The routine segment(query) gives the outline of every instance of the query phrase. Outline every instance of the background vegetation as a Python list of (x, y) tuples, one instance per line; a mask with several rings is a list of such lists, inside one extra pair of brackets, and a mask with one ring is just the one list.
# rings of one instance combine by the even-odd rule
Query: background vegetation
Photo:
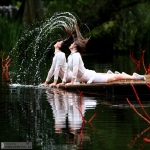
[(77, 15), (83, 23), (84, 23), (89, 27), (90, 31), (89, 35), (91, 36), (87, 49), (87, 52), (92, 53), (106, 53), (111, 54), (116, 52), (119, 53), (128, 52), (132, 50), (135, 51), (139, 51), (141, 48), (146, 50), (148, 54), (149, 49), (150, 37), (150, 1), (148, 0), (94, 0), (33, 0), (1, 0), (0, 4), (1, 6), (8, 5), (18, 6), (19, 10), (14, 14), (13, 18), (7, 20), (5, 16), (0, 16), (0, 26), (1, 24), (0, 33), (0, 52), (6, 51), (10, 51), (18, 39), (21, 27), (26, 27), (37, 20), (44, 20), (44, 18), (50, 17), (56, 12), (62, 12), (66, 11), (71, 12)]

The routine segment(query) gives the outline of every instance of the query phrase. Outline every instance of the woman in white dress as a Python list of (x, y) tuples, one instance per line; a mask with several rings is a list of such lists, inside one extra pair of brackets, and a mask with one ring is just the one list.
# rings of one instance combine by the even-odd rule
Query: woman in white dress
[[(94, 72), (96, 71), (86, 69), (84, 66), (84, 64), (80, 53), (81, 53), (85, 50), (86, 46), (86, 42), (84, 40), (78, 39), (73, 42), (69, 48), (71, 52), (71, 53), (68, 57), (68, 69), (72, 71), (72, 77), (71, 82), (65, 84), (66, 86), (71, 85), (73, 85), (75, 81), (76, 80), (80, 82), (92, 83), (97, 82), (95, 83), (104, 82), (111, 82), (119, 80), (144, 80), (145, 82), (146, 78), (145, 77), (136, 73), (133, 73), (133, 75), (129, 75), (125, 73), (121, 74), (114, 74), (98, 73)], [(67, 76), (67, 73), (65, 73), (64, 78), (64, 80)], [(63, 81), (62, 83), (64, 84)]]
[[(43, 86), (48, 86), (48, 83), (50, 87), (55, 86), (56, 86), (58, 79), (59, 76), (62, 80), (62, 81), (66, 83), (67, 82), (71, 82), (72, 74), (72, 72), (70, 71), (67, 72), (66, 78), (63, 79), (64, 74), (67, 68), (66, 57), (65, 58), (65, 53), (61, 51), (63, 44), (64, 46), (65, 41), (58, 41), (54, 46), (55, 50), (54, 54), (55, 54), (53, 58), (52, 64), (50, 69), (47, 75), (47, 77), (44, 83), (40, 85)], [(52, 76), (54, 76), (54, 80), (53, 83), (49, 84), (50, 79), (51, 81)]]

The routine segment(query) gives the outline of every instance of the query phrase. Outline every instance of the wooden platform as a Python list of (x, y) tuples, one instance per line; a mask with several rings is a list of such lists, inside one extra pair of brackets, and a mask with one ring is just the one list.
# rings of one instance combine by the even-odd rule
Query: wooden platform
[(150, 75), (143, 75), (145, 76), (147, 80), (146, 81), (138, 80), (123, 80), (114, 82), (106, 83), (100, 83), (84, 84), (85, 83), (73, 85), (65, 87), (66, 86), (62, 86), (59, 88), (65, 88), (67, 90), (78, 90), (88, 92), (105, 93), (110, 93), (114, 95), (130, 94), (132, 93), (133, 95), (133, 91), (132, 88), (130, 84), (133, 84), (135, 88), (136, 89), (138, 94), (150, 94), (150, 87), (147, 86), (150, 86)]

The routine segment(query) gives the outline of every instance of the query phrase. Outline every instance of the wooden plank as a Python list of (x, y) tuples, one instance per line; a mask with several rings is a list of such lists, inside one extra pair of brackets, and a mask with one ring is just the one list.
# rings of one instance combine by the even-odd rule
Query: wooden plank
[[(105, 83), (97, 83), (87, 84), (83, 83), (72, 85), (65, 87), (66, 86), (61, 86), (59, 87), (67, 90), (79, 90), (89, 92), (98, 92), (103, 93), (105, 92), (115, 94), (124, 94), (124, 93), (128, 94), (130, 93), (132, 89), (130, 84), (133, 84), (136, 88), (140, 89), (140, 93), (145, 93), (149, 92), (150, 94), (150, 88), (147, 87), (148, 83), (150, 86), (150, 75), (143, 75), (146, 77), (146, 81), (138, 80), (122, 80), (113, 82)], [(132, 92), (133, 94), (133, 91)]]

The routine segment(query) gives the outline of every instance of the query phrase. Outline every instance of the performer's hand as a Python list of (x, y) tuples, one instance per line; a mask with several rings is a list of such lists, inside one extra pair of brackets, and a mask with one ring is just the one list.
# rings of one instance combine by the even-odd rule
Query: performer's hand
[(56, 85), (57, 89), (58, 88), (63, 85), (65, 85), (65, 82), (63, 82)]
[(52, 83), (48, 85), (51, 87), (56, 87), (56, 83)]
[(40, 86), (48, 86), (48, 84), (49, 83), (45, 82), (39, 85)]
[(73, 84), (71, 81), (70, 83), (66, 83), (65, 86), (66, 87), (70, 85), (74, 85)]

